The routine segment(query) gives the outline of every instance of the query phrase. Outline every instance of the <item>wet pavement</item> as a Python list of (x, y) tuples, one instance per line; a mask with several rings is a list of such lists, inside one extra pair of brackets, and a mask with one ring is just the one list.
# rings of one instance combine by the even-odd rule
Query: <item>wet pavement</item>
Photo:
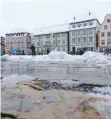
[(3, 77), (8, 76), (13, 74), (24, 75), (29, 75), (39, 79), (54, 79), (52, 80), (59, 79), (72, 79), (77, 80), (83, 83), (87, 83), (102, 84), (107, 84), (105, 85), (111, 84), (111, 75), (110, 77), (111, 71), (111, 67), (109, 64), (106, 68), (102, 68), (95, 66), (93, 67), (85, 65), (87, 64), (82, 64), (82, 66), (75, 65), (61, 64), (45, 62), (43, 63), (37, 62), (39, 63), (31, 62), (17, 62), (5, 61), (7, 62), (2, 62), (1, 69), (2, 78)]
[[(79, 104), (85, 100), (86, 100), (90, 97), (86, 93), (70, 91), (60, 90), (37, 91), (34, 90), (24, 86), (23, 87), (15, 85), (15, 86), (7, 88), (6, 87), (2, 88), (2, 99), (1, 97), (2, 103), (2, 107), (1, 105), (2, 112), (12, 114), (16, 116), (17, 115), (18, 115), (17, 119), (71, 119), (75, 118), (82, 119), (89, 119), (88, 117), (84, 118), (83, 115), (80, 117), (77, 116), (81, 115), (81, 111), (77, 112), (74, 112), (74, 110)], [(79, 81), (85, 83), (106, 84), (108, 85), (111, 84), (110, 70), (111, 70), (110, 66), (107, 66), (107, 68), (94, 67), (90, 67), (84, 64), (85, 65), (79, 66), (75, 65), (69, 66), (68, 64), (64, 64), (64, 65), (60, 63), (59, 65), (55, 63), (38, 63), (30, 62), (32, 63), (26, 62), (11, 62), (7, 61), (9, 62), (2, 62), (1, 71), (2, 77), (4, 77), (9, 76), (14, 74), (23, 75), (28, 75), (41, 79), (51, 79), (55, 80), (60, 79), (71, 79)], [(93, 119), (100, 119), (99, 117), (97, 118), (92, 115), (94, 114), (89, 114), (94, 117), (91, 118)], [(111, 112), (107, 115), (109, 115), (109, 119), (110, 119)], [(101, 119), (107, 119), (102, 117), (101, 117)], [(109, 110), (111, 107), (108, 107)]]

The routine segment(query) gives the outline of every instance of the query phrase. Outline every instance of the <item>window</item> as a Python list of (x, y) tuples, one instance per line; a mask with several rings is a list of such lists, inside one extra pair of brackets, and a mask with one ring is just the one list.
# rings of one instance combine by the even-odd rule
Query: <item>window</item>
[(75, 31), (72, 31), (72, 36), (75, 36)]
[(92, 34), (92, 29), (89, 29), (89, 34)]
[(62, 44), (65, 44), (65, 39), (63, 39), (62, 42)]
[(53, 38), (54, 37), (57, 35), (53, 34)]
[(90, 44), (93, 43), (93, 37), (89, 37), (89, 42)]
[(50, 35), (46, 35), (46, 38), (50, 38)]
[(107, 25), (104, 25), (104, 29), (107, 29)]
[(83, 23), (83, 26), (87, 26), (87, 23)]
[(105, 40), (101, 40), (101, 45), (104, 45), (105, 44)]
[(101, 37), (104, 37), (105, 35), (105, 33), (103, 31), (101, 34)]
[(110, 37), (111, 36), (111, 32), (107, 32), (107, 36)]
[(80, 36), (80, 31), (78, 31), (78, 36)]
[(78, 38), (78, 44), (82, 43), (81, 42), (81, 38)]
[(37, 46), (41, 45), (40, 44), (40, 42), (37, 42)]
[(60, 37), (60, 34), (57, 34), (57, 37)]
[(83, 35), (86, 35), (86, 30), (83, 30)]
[(60, 40), (59, 41), (58, 39), (57, 44), (60, 45)]
[(111, 39), (108, 39), (108, 44), (111, 44)]
[(65, 33), (62, 33), (62, 36), (65, 37)]
[(40, 36), (40, 39), (43, 39), (43, 36)]
[(83, 39), (83, 43), (87, 43), (87, 40), (85, 36)]
[(107, 19), (107, 23), (110, 23), (110, 19)]
[(77, 25), (73, 24), (72, 27), (75, 28), (76, 26)]
[(72, 38), (72, 44), (75, 44), (75, 38)]
[(45, 41), (45, 45), (51, 45), (51, 42), (49, 41)]
[(89, 25), (92, 25), (93, 24), (92, 20), (90, 23), (89, 21)]
[(81, 27), (82, 24), (78, 24), (78, 27)]

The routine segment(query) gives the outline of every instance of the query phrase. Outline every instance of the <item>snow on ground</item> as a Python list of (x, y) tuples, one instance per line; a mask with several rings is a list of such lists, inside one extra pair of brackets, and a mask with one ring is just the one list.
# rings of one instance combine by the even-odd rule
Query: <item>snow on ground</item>
[(33, 61), (38, 62), (61, 62), (65, 63), (66, 62), (77, 64), (85, 63), (91, 65), (104, 65), (108, 64), (108, 63), (111, 58), (110, 58), (111, 56), (107, 57), (106, 57), (100, 53), (92, 52), (93, 51), (88, 51), (81, 56), (79, 55), (72, 55), (65, 53), (67, 52), (61, 51), (59, 52), (56, 50), (53, 51), (48, 54), (50, 55), (44, 55), (30, 56), (26, 55), (24, 56), (20, 56), (22, 55), (16, 56), (12, 55), (12, 56), (7, 55), (1, 56), (1, 60), (4, 61), (10, 60), (11, 61), (22, 61), (27, 62), (25, 61), (29, 62)]
[(103, 88), (100, 88), (96, 87), (92, 90), (99, 92), (103, 94), (107, 94), (107, 93), (111, 95), (111, 87), (107, 86)]
[(22, 81), (26, 81), (33, 80), (35, 78), (28, 75), (22, 75), (14, 74), (16, 75), (11, 75), (7, 76), (2, 79), (2, 86), (8, 86), (9, 87), (16, 84), (17, 82)]
[(107, 115), (107, 119), (110, 119), (111, 115), (111, 87), (107, 86), (108, 87), (96, 88), (98, 87), (94, 88), (94, 92), (95, 91), (99, 92), (96, 94), (92, 93), (88, 94), (94, 97), (98, 97), (101, 98), (108, 99), (108, 101), (99, 101), (92, 103), (89, 104), (96, 109), (98, 111), (102, 113)]
[[(111, 107), (111, 87), (107, 86), (108, 87), (97, 88), (99, 87), (94, 88), (93, 90), (97, 92), (96, 94), (94, 93), (87, 93), (92, 97), (96, 97), (108, 99), (110, 101), (99, 101), (92, 103), (94, 102), (89, 103), (89, 105), (90, 105), (96, 109), (98, 111), (104, 113), (109, 116), (108, 119), (110, 119), (111, 115), (111, 109), (110, 111)], [(7, 76), (2, 79), (2, 87), (4, 84), (5, 88), (7, 86), (9, 87), (13, 85), (14, 86), (17, 82), (22, 81), (27, 81), (35, 79), (35, 78), (28, 75), (18, 75), (17, 74), (13, 75)]]

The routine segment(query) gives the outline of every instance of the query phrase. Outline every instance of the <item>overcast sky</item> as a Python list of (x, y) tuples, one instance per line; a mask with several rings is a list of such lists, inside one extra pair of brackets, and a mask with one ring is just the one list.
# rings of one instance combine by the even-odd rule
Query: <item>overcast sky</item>
[(72, 21), (73, 17), (79, 14), (88, 14), (89, 10), (92, 13), (99, 19), (100, 23), (102, 23), (104, 19), (104, 16), (109, 13), (111, 14), (111, 0), (0, 0), (1, 1), (0, 6), (0, 35), (3, 35), (3, 37), (5, 33), (9, 33), (19, 28), (24, 29), (25, 29), (30, 32), (33, 32), (35, 28), (39, 28), (42, 27), (47, 26), (64, 23), (67, 21), (65, 20)]

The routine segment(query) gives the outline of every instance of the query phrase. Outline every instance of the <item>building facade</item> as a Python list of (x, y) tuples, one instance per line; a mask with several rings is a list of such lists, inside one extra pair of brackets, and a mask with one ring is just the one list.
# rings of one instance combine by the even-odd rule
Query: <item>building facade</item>
[(34, 36), (32, 38), (32, 44), (34, 44), (36, 49), (36, 52), (37, 54), (40, 53), (46, 54), (48, 49), (50, 51), (51, 51), (55, 49), (59, 50), (58, 51), (62, 50), (60, 51), (64, 51), (68, 52), (69, 50), (69, 24), (62, 24), (64, 25), (53, 26), (40, 29), (37, 31), (43, 31), (41, 32), (36, 32)]
[(50, 51), (51, 51), (55, 49), (57, 49), (59, 51), (63, 51), (68, 52), (69, 51), (68, 47), (69, 43), (68, 44), (69, 38), (69, 32), (57, 32), (59, 33), (55, 32), (57, 33), (51, 33), (39, 35), (34, 35), (32, 39), (32, 44), (34, 44), (36, 49), (36, 52), (37, 54), (40, 53), (46, 54), (48, 49)]
[(101, 44), (99, 44), (101, 52), (102, 51), (107, 48), (110, 49), (111, 49), (111, 14), (107, 14), (104, 19), (103, 23), (101, 24), (100, 31), (100, 35), (99, 33), (100, 37), (98, 38), (100, 38), (99, 43)]
[(97, 32), (99, 31), (100, 25), (99, 21), (97, 19), (89, 18), (88, 21), (86, 17), (86, 20), (73, 22), (74, 23), (70, 23), (69, 39), (70, 49), (71, 52), (75, 53), (78, 49), (82, 49), (86, 51), (96, 51), (97, 49), (97, 40), (98, 42)]
[(31, 52), (31, 48), (30, 50), (31, 44), (31, 37), (29, 33), (25, 32), (20, 32), (22, 33), (15, 33), (5, 34), (5, 40), (6, 52), (10, 51), (12, 49), (19, 48), (17, 49), (24, 50), (25, 54), (30, 54)]
[(0, 43), (1, 41), (0, 45), (1, 44), (0, 46), (1, 54), (5, 54), (5, 41), (4, 37), (0, 37)]
[(53, 33), (53, 49), (52, 50), (57, 48), (58, 51), (64, 51), (68, 53), (69, 51), (69, 32), (67, 31), (68, 32), (63, 32)]

